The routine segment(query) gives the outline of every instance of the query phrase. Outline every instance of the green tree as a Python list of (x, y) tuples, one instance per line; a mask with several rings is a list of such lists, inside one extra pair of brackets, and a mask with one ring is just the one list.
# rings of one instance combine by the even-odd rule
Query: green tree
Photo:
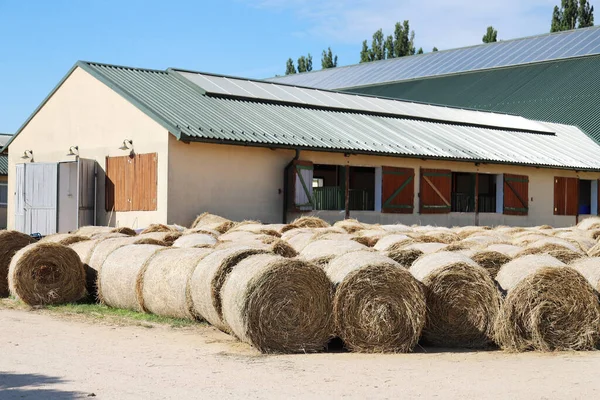
[(551, 32), (558, 32), (562, 30), (562, 12), (559, 8), (558, 6), (554, 6), (551, 24)]
[(388, 35), (385, 42), (385, 58), (395, 58), (394, 44), (394, 40), (392, 35)]
[(285, 75), (297, 74), (296, 73), (296, 69), (293, 61), (290, 57), (287, 62), (286, 67)]
[(395, 23), (395, 28), (393, 38), (394, 44), (393, 42), (394, 52), (394, 57), (400, 57), (404, 55), (403, 52), (402, 48), (402, 44), (404, 36), (404, 32), (403, 25), (399, 22)]
[(415, 35), (414, 31), (410, 31), (409, 20), (404, 20), (402, 27), (402, 33), (400, 45), (398, 46), (399, 52), (398, 57), (410, 55), (414, 55), (416, 51), (414, 44), (414, 39)]
[(360, 63), (368, 62), (372, 61), (371, 58), (371, 52), (368, 46), (367, 41), (368, 40), (364, 40), (362, 44), (362, 47), (360, 55)]
[(433, 47), (432, 51), (435, 52), (439, 51), (438, 50), (438, 48), (437, 47)]
[(486, 33), (483, 37), (482, 39), (483, 43), (488, 43), (497, 42), (497, 30), (492, 27), (494, 26), (489, 26), (487, 29)]
[(417, 52), (416, 54), (424, 54), (424, 52), (422, 48), (423, 47), (420, 47)]
[(338, 58), (337, 55), (334, 56), (332, 51), (330, 47), (329, 47), (327, 51), (323, 49), (322, 57), (321, 61), (322, 69), (334, 68), (337, 67)]
[(312, 57), (309, 52), (307, 57), (303, 56), (299, 57), (298, 61), (297, 62), (297, 71), (298, 73), (309, 72), (312, 70)]
[(381, 60), (385, 59), (385, 48), (384, 37), (382, 29), (380, 29), (373, 34), (371, 49), (371, 59), (374, 61)]
[(594, 17), (593, 15), (594, 7), (589, 4), (588, 0), (579, 0), (578, 19), (578, 28), (582, 28), (589, 27), (594, 25)]
[(576, 0), (562, 0), (562, 31), (568, 30), (575, 29), (577, 20), (578, 12), (578, 6)]

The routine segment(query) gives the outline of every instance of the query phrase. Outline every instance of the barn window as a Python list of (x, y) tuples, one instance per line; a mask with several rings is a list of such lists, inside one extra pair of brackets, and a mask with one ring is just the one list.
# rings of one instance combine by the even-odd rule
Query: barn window
[(6, 207), (7, 205), (7, 196), (8, 198), (7, 187), (8, 183), (6, 182), (0, 182), (0, 206), (2, 206)]
[(106, 185), (105, 189), (106, 203), (106, 211), (155, 211), (157, 207), (157, 153), (151, 153), (149, 154), (137, 154), (133, 156), (106, 157)]
[(497, 183), (498, 175), (486, 174), (477, 174), (478, 184), (477, 183), (478, 197), (478, 213), (495, 213), (497, 210), (496, 204), (497, 200)]
[[(314, 210), (341, 210), (345, 209), (345, 187), (346, 183), (345, 170), (345, 166), (331, 165), (314, 165), (312, 183), (312, 196), (314, 200)], [(375, 210), (375, 205), (374, 197), (375, 195), (375, 168), (355, 167), (349, 167), (349, 209), (353, 211), (366, 210)]]
[(476, 178), (476, 174), (470, 173), (456, 173), (452, 173), (452, 186), (451, 209), (452, 212), (475, 212), (475, 200)]

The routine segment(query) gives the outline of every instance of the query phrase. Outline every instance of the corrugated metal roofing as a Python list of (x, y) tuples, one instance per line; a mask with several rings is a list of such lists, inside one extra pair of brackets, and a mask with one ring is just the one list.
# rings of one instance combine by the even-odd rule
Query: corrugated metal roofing
[(600, 142), (600, 56), (585, 57), (550, 63), (515, 67), (406, 82), (387, 85), (367, 87), (354, 90), (371, 94), (478, 109), (519, 114), (527, 118), (554, 122), (578, 126), (595, 140)]
[(5, 154), (0, 154), (0, 176), (7, 176), (8, 174), (8, 154), (3, 153)]
[(0, 133), (0, 147), (2, 147), (8, 143), (12, 136), (13, 135), (9, 134)]
[(411, 157), (444, 159), (477, 162), (505, 163), (579, 169), (600, 170), (600, 147), (576, 127), (545, 123), (556, 135), (547, 135), (417, 120), (355, 112), (312, 108), (304, 106), (266, 102), (256, 99), (249, 100), (236, 97), (215, 97), (204, 94), (198, 86), (191, 84), (174, 71), (157, 71), (80, 62), (78, 65), (112, 88), (183, 140), (275, 147), (283, 147)]
[(358, 111), (365, 111), (389, 115), (429, 120), (441, 122), (449, 122), (497, 128), (545, 133), (554, 133), (546, 127), (536, 122), (514, 115), (484, 112), (397, 100), (336, 92), (278, 84), (266, 82), (179, 70), (169, 70), (180, 74), (205, 92), (211, 94), (232, 96), (237, 97), (330, 108), (335, 109)]
[(373, 62), (277, 77), (268, 79), (268, 81), (326, 89), (338, 89), (409, 80), (472, 71), (527, 64), (600, 54), (600, 26), (541, 35), (480, 45)]

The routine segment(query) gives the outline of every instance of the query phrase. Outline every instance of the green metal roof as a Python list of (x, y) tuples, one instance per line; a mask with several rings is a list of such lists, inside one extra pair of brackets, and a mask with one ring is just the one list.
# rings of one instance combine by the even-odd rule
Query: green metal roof
[[(435, 120), (424, 118), (410, 118), (400, 114), (375, 112), (288, 102), (258, 97), (251, 98), (229, 92), (216, 94), (194, 82), (177, 70), (162, 71), (83, 62), (78, 62), (57, 87), (66, 80), (75, 68), (81, 68), (122, 96), (161, 125), (180, 140), (276, 148), (285, 148), (434, 159), (507, 164), (600, 171), (600, 147), (576, 127), (556, 124), (539, 123), (554, 133), (544, 134), (479, 126), (478, 123)], [(231, 84), (243, 86), (245, 79), (219, 76)], [(491, 118), (496, 114), (463, 111), (475, 120), (477, 116)], [(292, 86), (270, 84), (289, 94), (295, 93)], [(45, 100), (17, 132), (16, 137), (44, 105)], [(433, 115), (441, 107), (426, 106)], [(387, 100), (400, 108), (405, 102)], [(315, 89), (308, 89), (316, 92), (303, 92), (319, 97)], [(212, 82), (226, 84), (217, 79)]]
[(485, 71), (459, 74), (444, 77), (424, 79), (392, 84), (371, 86), (350, 90), (356, 93), (361, 93), (485, 110), (518, 114), (530, 119), (547, 121), (578, 126), (595, 140), (600, 142), (600, 56), (589, 57), (550, 62), (532, 65), (511, 67)]

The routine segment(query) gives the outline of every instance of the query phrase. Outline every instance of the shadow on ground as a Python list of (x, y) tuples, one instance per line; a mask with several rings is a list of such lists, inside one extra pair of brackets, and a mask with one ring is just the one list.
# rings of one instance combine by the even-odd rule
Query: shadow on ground
[(94, 395), (90, 393), (67, 391), (52, 388), (52, 386), (65, 382), (62, 378), (49, 376), (40, 374), (22, 374), (0, 371), (0, 399), (4, 400), (21, 399), (46, 399), (50, 400), (77, 399), (86, 398)]

